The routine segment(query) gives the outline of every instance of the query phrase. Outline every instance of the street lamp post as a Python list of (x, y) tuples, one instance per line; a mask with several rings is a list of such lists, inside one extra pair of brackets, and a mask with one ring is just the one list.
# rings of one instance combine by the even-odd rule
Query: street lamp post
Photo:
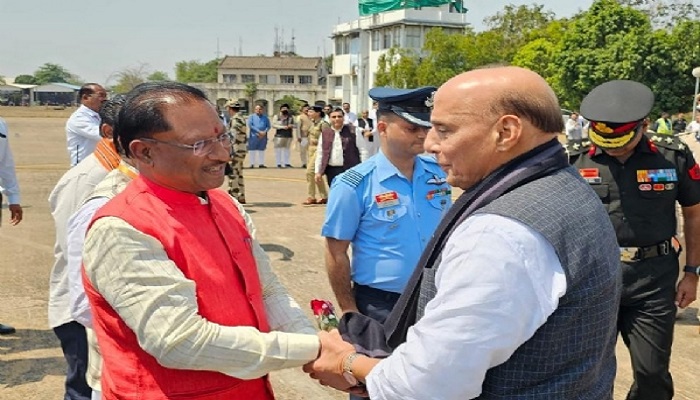
[(696, 79), (694, 96), (693, 97), (693, 109), (692, 107), (693, 113), (693, 117), (692, 121), (695, 121), (695, 117), (697, 112), (697, 101), (698, 93), (700, 86), (700, 67), (697, 67), (692, 70), (692, 74)]

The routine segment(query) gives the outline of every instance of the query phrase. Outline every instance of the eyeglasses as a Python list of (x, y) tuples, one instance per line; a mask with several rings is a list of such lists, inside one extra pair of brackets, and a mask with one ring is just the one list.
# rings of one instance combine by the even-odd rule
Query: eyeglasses
[(220, 144), (224, 149), (228, 149), (231, 144), (231, 136), (227, 133), (223, 133), (215, 138), (198, 141), (191, 145), (174, 142), (164, 141), (152, 138), (139, 138), (139, 140), (150, 142), (166, 144), (175, 147), (193, 150), (193, 155), (199, 157), (209, 155), (214, 149), (216, 143)]

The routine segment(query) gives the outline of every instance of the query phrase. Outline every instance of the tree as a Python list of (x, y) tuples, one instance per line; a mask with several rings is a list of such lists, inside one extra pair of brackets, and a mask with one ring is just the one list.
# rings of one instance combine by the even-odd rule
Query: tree
[(655, 113), (666, 111), (673, 113), (692, 109), (695, 79), (691, 74), (692, 69), (700, 64), (700, 22), (685, 20), (676, 25), (671, 32), (664, 29), (657, 30), (654, 34), (650, 43), (651, 48), (648, 55), (645, 59), (645, 71), (644, 82), (651, 87), (656, 96)]
[(57, 64), (49, 63), (45, 63), (35, 71), (34, 76), (35, 80), (35, 84), (41, 85), (49, 83), (71, 83), (75, 82), (79, 79), (62, 66)]
[(525, 5), (516, 6), (511, 4), (504, 7), (502, 11), (484, 19), (484, 22), (491, 32), (500, 37), (500, 45), (491, 49), (491, 51), (499, 53), (502, 60), (510, 60), (519, 49), (528, 42), (536, 38), (531, 37), (532, 33), (541, 31), (549, 25), (554, 19), (555, 15), (552, 11), (544, 10), (544, 6), (535, 4), (529, 6)]
[(18, 84), (36, 84), (36, 78), (32, 75), (24, 74), (23, 74), (16, 76), (14, 82)]
[(189, 83), (206, 83), (208, 82), (213, 83), (217, 82), (217, 68), (222, 59), (218, 58), (204, 63), (202, 63), (196, 60), (182, 61), (176, 63), (176, 79), (178, 82)]
[(154, 71), (146, 77), (147, 82), (148, 81), (170, 81), (170, 79), (167, 73), (163, 71)]
[(6, 84), (6, 82), (4, 76), (0, 75), (0, 84), (4, 84), (2, 85)]
[(298, 114), (300, 109), (302, 105), (306, 104), (306, 101), (303, 100), (294, 96), (289, 95), (285, 95), (274, 103), (275, 110), (277, 110), (281, 104), (288, 104), (290, 109), (290, 113), (294, 114), (294, 115)]
[(632, 0), (617, 0), (621, 5), (632, 7), (648, 15), (653, 26), (670, 29), (681, 21), (690, 20), (697, 20), (700, 16), (700, 6), (696, 5), (692, 0)]
[(113, 91), (117, 93), (125, 93), (131, 91), (136, 86), (146, 81), (146, 78), (148, 74), (148, 64), (142, 63), (137, 66), (125, 68), (116, 73), (117, 83), (112, 88)]
[(328, 74), (332, 74), (333, 64), (334, 55), (333, 54), (329, 54), (331, 55), (326, 56), (323, 60), (324, 65), (326, 70)]
[(417, 65), (420, 60), (417, 54), (411, 50), (397, 47), (392, 47), (378, 59), (378, 67), (375, 76), (374, 86), (388, 86), (400, 88), (414, 87), (417, 86)]
[(644, 81), (645, 71), (645, 59), (649, 56), (652, 33), (651, 25), (648, 16), (637, 10), (622, 6), (615, 0), (595, 0), (590, 9), (573, 20), (567, 29), (555, 60), (556, 68), (559, 68), (561, 75), (560, 101), (568, 108), (578, 108), (581, 100), (592, 88), (606, 81), (617, 79), (630, 79)]
[[(253, 107), (256, 94), (257, 94), (257, 83), (253, 82), (245, 83), (245, 87), (244, 91), (246, 98), (250, 100), (249, 101), (250, 107)], [(248, 110), (248, 114), (252, 112), (252, 110)]]
[(516, 52), (511, 61), (512, 65), (518, 66), (530, 69), (541, 75), (550, 85), (558, 95), (565, 94), (560, 82), (561, 78), (560, 69), (556, 63), (557, 58), (561, 48), (564, 34), (570, 21), (565, 19), (551, 21), (546, 27), (530, 33), (534, 39), (525, 44)]

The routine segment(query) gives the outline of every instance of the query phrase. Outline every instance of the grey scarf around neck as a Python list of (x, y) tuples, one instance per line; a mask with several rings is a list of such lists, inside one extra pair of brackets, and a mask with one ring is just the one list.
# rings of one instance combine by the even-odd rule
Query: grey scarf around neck
[(354, 344), (358, 352), (373, 357), (380, 358), (388, 356), (397, 346), (404, 342), (409, 328), (416, 323), (419, 294), (424, 269), (433, 268), (438, 260), (444, 245), (456, 226), (476, 211), (501, 196), (522, 185), (553, 173), (568, 166), (568, 157), (558, 140), (554, 139), (510, 161), (464, 192), (456, 201), (442, 220), (424, 251), (405, 289), (392, 312), (383, 325), (375, 320), (358, 313), (345, 313), (341, 319), (339, 329), (344, 339)]

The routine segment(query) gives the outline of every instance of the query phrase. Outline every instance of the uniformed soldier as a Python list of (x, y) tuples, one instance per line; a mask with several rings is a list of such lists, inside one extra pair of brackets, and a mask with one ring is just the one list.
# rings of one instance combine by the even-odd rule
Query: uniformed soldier
[[(626, 399), (664, 400), (673, 398), (673, 386), (669, 366), (676, 307), (685, 307), (695, 300), (700, 262), (700, 168), (684, 143), (673, 136), (645, 135), (648, 123), (645, 119), (654, 104), (654, 95), (648, 87), (640, 83), (626, 80), (618, 80), (605, 83), (593, 89), (584, 99), (581, 106), (581, 114), (590, 121), (588, 136), (591, 142), (567, 144), (572, 163), (599, 196), (608, 212), (616, 232), (621, 252), (621, 267), (623, 278), (623, 286), (618, 326), (621, 335), (630, 352), (634, 374), (634, 382)], [(676, 233), (675, 201), (680, 203), (685, 223), (687, 262), (681, 281), (676, 285), (679, 274), (679, 246), (674, 237)]]
[[(430, 115), (434, 86), (415, 89), (374, 88), (368, 92), (370, 97), (379, 102), (377, 127), (381, 150), (372, 158), (348, 170), (334, 180), (321, 233), (326, 239), (326, 264), (332, 289), (343, 312), (356, 311), (382, 322), (394, 306), (412, 273), (421, 254), (446, 210), (451, 206), (451, 188), (446, 182), (446, 176), (432, 156), (423, 156), (423, 145), (430, 127)], [(347, 254), (352, 244), (352, 262)]]
[(226, 168), (226, 173), (229, 179), (229, 194), (238, 200), (239, 203), (246, 204), (245, 195), (245, 188), (243, 174), (243, 163), (247, 154), (247, 132), (245, 119), (241, 113), (241, 105), (236, 101), (227, 101), (226, 106), (230, 117), (228, 125), (229, 133), (232, 137), (231, 143), (230, 160)]
[[(324, 108), (321, 106), (313, 106), (309, 111), (309, 117), (311, 120), (311, 124), (307, 132), (308, 143), (307, 166), (306, 176), (307, 184), (307, 190), (308, 198), (302, 204), (306, 205), (319, 204), (326, 204), (328, 196), (326, 185), (323, 181), (317, 182), (315, 179), (315, 164), (316, 154), (320, 137), (322, 133), (323, 129), (331, 127), (323, 118), (323, 112)], [(316, 196), (316, 188), (321, 198), (317, 201)]]

